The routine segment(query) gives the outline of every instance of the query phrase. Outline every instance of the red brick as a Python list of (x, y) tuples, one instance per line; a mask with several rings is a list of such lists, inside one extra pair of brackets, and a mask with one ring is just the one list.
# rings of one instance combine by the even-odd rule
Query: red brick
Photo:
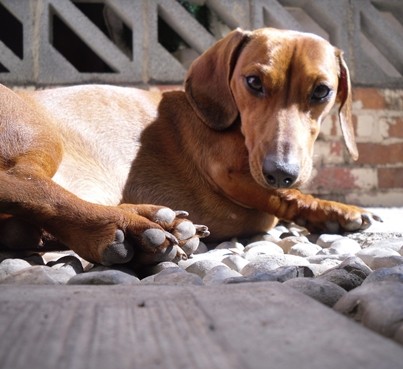
[(383, 95), (381, 94), (380, 90), (373, 88), (353, 88), (353, 101), (361, 101), (363, 105), (361, 106), (365, 109), (385, 109), (386, 105), (385, 99)]
[(336, 141), (334, 142), (330, 142), (330, 154), (333, 155), (340, 157), (343, 155), (345, 149), (344, 144), (344, 143), (340, 141)]
[(402, 138), (403, 138), (403, 117), (398, 117), (394, 119), (394, 123), (389, 125), (389, 129), (388, 134), (389, 132), (389, 137)]
[(348, 168), (338, 167), (323, 167), (325, 168), (320, 168), (311, 183), (311, 187), (321, 190), (325, 190), (331, 192), (335, 190), (348, 190), (355, 189), (359, 186), (356, 185), (356, 179)]
[(403, 188), (403, 167), (399, 167), (397, 168), (379, 168), (378, 171), (378, 180), (379, 188), (383, 189), (396, 188)]
[(403, 163), (403, 143), (395, 143), (387, 145), (372, 143), (358, 143), (357, 145), (359, 153), (359, 158), (357, 162), (359, 164), (381, 165), (390, 164), (394, 164)]

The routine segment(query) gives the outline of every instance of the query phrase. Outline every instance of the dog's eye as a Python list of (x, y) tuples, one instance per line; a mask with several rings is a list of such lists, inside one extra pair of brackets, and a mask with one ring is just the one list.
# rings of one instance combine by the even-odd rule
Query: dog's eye
[(319, 85), (314, 89), (314, 90), (311, 96), (311, 101), (314, 102), (321, 102), (323, 101), (330, 96), (331, 90), (329, 87), (323, 84)]
[(246, 78), (246, 82), (249, 88), (255, 92), (259, 93), (263, 93), (263, 87), (262, 82), (260, 78), (256, 76), (247, 76)]

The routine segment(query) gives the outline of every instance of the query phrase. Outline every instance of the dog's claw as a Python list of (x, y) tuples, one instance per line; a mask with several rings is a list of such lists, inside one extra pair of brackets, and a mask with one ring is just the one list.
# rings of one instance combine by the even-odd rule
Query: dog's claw
[(373, 213), (370, 214), (375, 221), (383, 223), (383, 219), (379, 216), (375, 214), (371, 214)]
[(179, 244), (179, 242), (177, 238), (173, 235), (170, 233), (166, 231), (164, 231), (166, 239), (170, 242), (170, 244), (174, 246)]
[(189, 215), (189, 213), (183, 210), (177, 210), (176, 212), (175, 210), (176, 217), (179, 218), (187, 218)]
[(366, 229), (370, 227), (375, 221), (379, 222), (383, 222), (382, 217), (381, 219), (378, 215), (370, 213), (365, 213), (363, 214), (362, 215), (362, 224), (361, 229)]
[(177, 245), (174, 246), (174, 247), (176, 250), (176, 255), (172, 261), (175, 262), (179, 262), (181, 260), (187, 260), (188, 256), (182, 249), (182, 248)]
[(151, 251), (158, 249), (163, 246), (166, 242), (167, 239), (170, 245), (178, 245), (178, 240), (169, 232), (154, 228), (151, 228), (144, 231), (142, 235), (142, 243), (145, 248)]
[(194, 225), (196, 229), (196, 233), (199, 238), (204, 238), (209, 236), (210, 234), (210, 233), (207, 226), (203, 225)]

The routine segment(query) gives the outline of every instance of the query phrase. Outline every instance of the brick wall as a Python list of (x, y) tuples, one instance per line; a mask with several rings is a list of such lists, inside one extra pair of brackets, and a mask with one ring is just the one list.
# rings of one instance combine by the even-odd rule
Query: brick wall
[(357, 144), (360, 156), (356, 162), (352, 161), (344, 147), (336, 111), (324, 122), (322, 132), (316, 145), (315, 156), (315, 167), (310, 185), (307, 188), (312, 192), (327, 198), (350, 202), (365, 206), (403, 206), (403, 90), (395, 90), (355, 87), (353, 95), (353, 115)]

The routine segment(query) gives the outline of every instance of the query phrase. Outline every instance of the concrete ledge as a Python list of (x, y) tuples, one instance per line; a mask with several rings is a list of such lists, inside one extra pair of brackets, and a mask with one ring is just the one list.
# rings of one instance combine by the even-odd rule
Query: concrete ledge
[(146, 286), (90, 286), (0, 286), (0, 325), (3, 331), (0, 347), (0, 368), (26, 369), (87, 368), (107, 369), (114, 368), (226, 368), (253, 369), (273, 367), (287, 369), (295, 367), (305, 369), (346, 368), (387, 369), (400, 368), (403, 361), (403, 350), (401, 346), (370, 331), (304, 295), (275, 282), (263, 282), (251, 284), (204, 287)]

